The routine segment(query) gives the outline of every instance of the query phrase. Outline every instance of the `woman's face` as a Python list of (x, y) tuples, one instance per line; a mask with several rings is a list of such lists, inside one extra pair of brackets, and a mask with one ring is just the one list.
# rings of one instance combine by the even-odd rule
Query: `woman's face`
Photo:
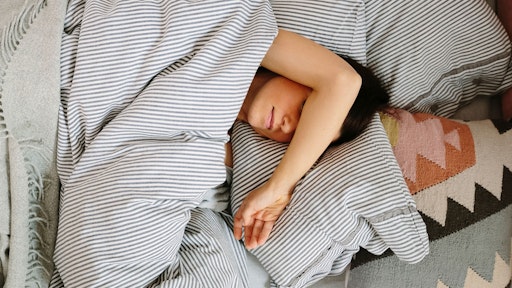
[(277, 76), (265, 83), (256, 94), (247, 112), (247, 121), (257, 133), (264, 136), (279, 142), (290, 142), (293, 136), (298, 124), (302, 110), (303, 104), (311, 92), (311, 89), (281, 76)]

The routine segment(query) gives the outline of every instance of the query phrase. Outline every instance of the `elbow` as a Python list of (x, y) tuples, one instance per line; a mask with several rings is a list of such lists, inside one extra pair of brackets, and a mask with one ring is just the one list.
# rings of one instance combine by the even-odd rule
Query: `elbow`
[(349, 85), (353, 86), (358, 92), (362, 84), (362, 77), (356, 70), (356, 69), (349, 64), (348, 63), (346, 64), (350, 66), (345, 70), (347, 70), (346, 73), (343, 74), (346, 79), (345, 78), (345, 83), (350, 83)]
[(339, 61), (334, 65), (327, 65), (318, 70), (319, 73), (313, 82), (312, 90), (319, 92), (323, 91), (325, 93), (320, 93), (335, 101), (342, 101), (346, 104), (350, 104), (345, 101), (354, 101), (356, 98), (362, 86), (363, 78), (353, 66), (340, 57), (333, 61)]
[(355, 95), (357, 95), (362, 85), (362, 76), (353, 69), (351, 69), (352, 71), (347, 76), (346, 83), (351, 83), (351, 88), (352, 86), (355, 91)]
[(352, 95), (354, 101), (361, 89), (362, 83), (362, 77), (356, 70), (349, 66), (348, 68), (344, 67), (337, 73), (334, 74), (335, 76), (331, 83), (333, 83), (338, 91), (342, 93), (340, 94), (346, 96)]

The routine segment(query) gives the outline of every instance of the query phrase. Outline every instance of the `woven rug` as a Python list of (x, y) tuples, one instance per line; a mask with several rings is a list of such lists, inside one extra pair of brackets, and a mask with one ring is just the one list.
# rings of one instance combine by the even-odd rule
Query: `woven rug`
[(404, 111), (400, 111), (395, 114), (381, 116), (396, 156), (418, 208), (426, 224), (430, 240), (430, 254), (420, 263), (413, 265), (403, 263), (388, 251), (380, 256), (375, 256), (363, 250), (357, 254), (350, 273), (349, 287), (391, 287), (395, 288), (448, 287), (501, 287), (510, 287), (511, 276), (512, 214), (512, 123), (488, 120), (480, 121), (461, 122), (426, 114), (414, 114)]

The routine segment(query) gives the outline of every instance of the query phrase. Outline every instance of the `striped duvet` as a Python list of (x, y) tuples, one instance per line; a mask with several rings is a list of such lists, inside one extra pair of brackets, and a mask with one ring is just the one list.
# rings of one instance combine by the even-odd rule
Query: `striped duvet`
[[(227, 132), (236, 117), (253, 75), (277, 32), (277, 28), (270, 5), (264, 1), (91, 1), (78, 0), (69, 2), (64, 29), (61, 57), (61, 103), (59, 119), (58, 170), (62, 185), (57, 242), (54, 259), (56, 267), (51, 287), (149, 287), (247, 287), (243, 269), (237, 264), (241, 256), (228, 246), (237, 245), (220, 223), (221, 215), (197, 208), (207, 190), (225, 182), (224, 143), (228, 141)], [(205, 269), (215, 268), (215, 274), (199, 269), (197, 263), (213, 263)]]

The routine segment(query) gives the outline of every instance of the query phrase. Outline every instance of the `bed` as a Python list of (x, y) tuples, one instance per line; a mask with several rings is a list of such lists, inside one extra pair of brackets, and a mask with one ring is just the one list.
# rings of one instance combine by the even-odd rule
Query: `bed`
[[(239, 268), (215, 262), (211, 268), (243, 275), (232, 287), (510, 287), (512, 274), (512, 124), (501, 120), (500, 97), (512, 84), (511, 48), (509, 38), (495, 14), (495, 1), (389, 1), (350, 0), (346, 1), (272, 0), (271, 7), (278, 26), (305, 35), (339, 54), (347, 55), (368, 66), (386, 83), (396, 114), (376, 114), (368, 129), (354, 141), (329, 150), (298, 184), (289, 210), (276, 227), (279, 234), (265, 246), (249, 252), (232, 239), (222, 240), (229, 235), (230, 214), (211, 214), (213, 210), (236, 209), (244, 195), (268, 177), (287, 146), (260, 137), (242, 123), (235, 123), (232, 138), (234, 162), (232, 182), (226, 198), (215, 198), (190, 216), (194, 219), (214, 219), (207, 224), (191, 221), (187, 231), (192, 235), (208, 230), (221, 249), (233, 249)], [(1, 1), (0, 6), (0, 159), (0, 283), (3, 287), (49, 287), (53, 277), (53, 287), (58, 287), (53, 260), (59, 214), (59, 179), (57, 175), (57, 133), (62, 93), (75, 67), (69, 52), (75, 47), (69, 40), (79, 25), (84, 1), (27, 0), (23, 1)], [(224, 176), (224, 167), (216, 167), (220, 172), (207, 174), (213, 182)], [(195, 287), (196, 282), (167, 282), (172, 287)], [(258, 61), (258, 53), (248, 53), (246, 69)], [(181, 249), (180, 255), (193, 261), (197, 251)], [(297, 237), (308, 239), (308, 248), (292, 241)], [(187, 238), (182, 247), (192, 247), (197, 239)], [(257, 40), (268, 41), (269, 36), (257, 34)], [(193, 273), (209, 273), (191, 265)], [(227, 74), (218, 79), (232, 79), (239, 76)], [(189, 142), (203, 135), (187, 135)], [(176, 62), (174, 70), (184, 63)], [(345, 225), (336, 225), (342, 218)], [(307, 191), (317, 191), (314, 197)], [(196, 274), (208, 278), (211, 274)]]

